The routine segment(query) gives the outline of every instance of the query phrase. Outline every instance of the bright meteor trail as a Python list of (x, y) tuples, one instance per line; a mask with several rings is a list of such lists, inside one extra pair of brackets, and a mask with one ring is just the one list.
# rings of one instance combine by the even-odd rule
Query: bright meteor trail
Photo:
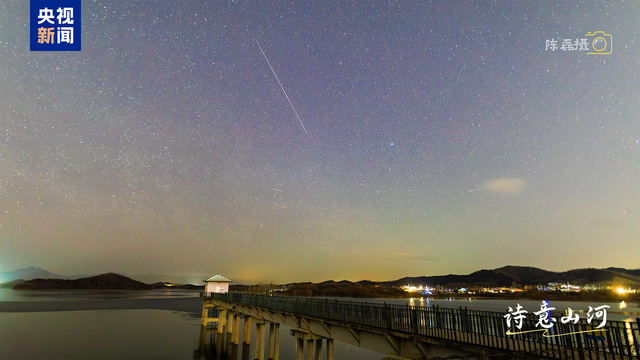
[(261, 52), (275, 77), (290, 105), (292, 108), (304, 131), (308, 134), (308, 133), (297, 112), (286, 92), (282, 84), (277, 76), (266, 55), (255, 36), (252, 35), (258, 46)]

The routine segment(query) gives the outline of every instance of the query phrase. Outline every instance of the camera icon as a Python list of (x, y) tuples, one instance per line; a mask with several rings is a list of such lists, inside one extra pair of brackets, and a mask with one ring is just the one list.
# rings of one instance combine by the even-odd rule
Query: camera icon
[(589, 32), (584, 36), (593, 37), (591, 47), (594, 52), (588, 52), (587, 54), (612, 54), (612, 36), (601, 31), (597, 31), (593, 33)]

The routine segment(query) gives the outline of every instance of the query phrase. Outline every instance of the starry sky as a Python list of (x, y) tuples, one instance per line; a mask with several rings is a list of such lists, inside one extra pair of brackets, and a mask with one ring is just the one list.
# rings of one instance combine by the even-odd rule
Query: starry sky
[[(91, 274), (113, 271), (131, 274), (222, 275), (240, 282), (292, 282), (333, 280), (392, 280), (406, 276), (462, 274), (509, 265), (532, 266), (554, 271), (588, 267), (639, 268), (640, 248), (640, 4), (636, 1), (603, 2), (419, 1), (82, 1), (82, 50), (78, 52), (29, 52), (29, 1), (2, 0), (0, 8), (0, 272), (34, 265), (62, 275)], [(613, 36), (609, 55), (546, 48), (546, 40), (578, 39), (598, 30)]]

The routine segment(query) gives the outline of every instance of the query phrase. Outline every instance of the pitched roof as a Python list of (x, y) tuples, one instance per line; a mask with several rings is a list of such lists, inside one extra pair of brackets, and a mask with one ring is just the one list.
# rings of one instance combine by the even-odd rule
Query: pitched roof
[(231, 280), (224, 277), (220, 275), (215, 275), (206, 280), (203, 281), (205, 282), (231, 282)]

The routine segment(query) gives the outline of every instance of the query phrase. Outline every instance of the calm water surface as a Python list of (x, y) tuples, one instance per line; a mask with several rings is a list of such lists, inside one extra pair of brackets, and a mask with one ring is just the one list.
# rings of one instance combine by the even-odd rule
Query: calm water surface
[[(211, 329), (200, 332), (201, 303), (194, 301), (195, 307), (190, 311), (182, 311), (139, 309), (27, 312), (2, 312), (2, 302), (44, 302), (59, 301), (136, 299), (142, 302), (151, 299), (187, 299), (192, 301), (199, 296), (197, 291), (17, 291), (10, 289), (0, 289), (0, 359), (208, 359), (253, 358), (253, 344), (247, 348), (241, 345), (234, 350), (228, 345), (226, 333), (221, 336)], [(348, 301), (423, 306), (434, 306), (503, 312), (510, 306), (514, 308), (518, 303), (531, 313), (540, 309), (540, 302), (536, 300), (431, 300), (427, 298), (410, 300), (394, 299), (361, 299), (339, 298)], [(588, 306), (610, 305), (607, 320), (635, 321), (640, 315), (639, 306), (615, 302), (581, 302), (551, 301), (549, 305), (559, 310), (571, 309), (588, 311)], [(335, 360), (364, 359), (380, 359), (387, 356), (335, 341)], [(295, 359), (295, 339), (288, 334), (292, 328), (282, 325), (280, 329), (280, 352), (282, 360)], [(43, 304), (29, 303), (35, 309)], [(231, 357), (235, 351), (238, 357)], [(252, 335), (256, 332), (253, 326)]]
[(138, 291), (123, 291), (115, 290), (111, 291), (103, 290), (63, 290), (15, 290), (8, 288), (0, 288), (0, 301), (71, 301), (97, 299), (147, 299), (170, 298), (199, 297), (199, 291), (177, 290), (172, 291), (162, 290)]

